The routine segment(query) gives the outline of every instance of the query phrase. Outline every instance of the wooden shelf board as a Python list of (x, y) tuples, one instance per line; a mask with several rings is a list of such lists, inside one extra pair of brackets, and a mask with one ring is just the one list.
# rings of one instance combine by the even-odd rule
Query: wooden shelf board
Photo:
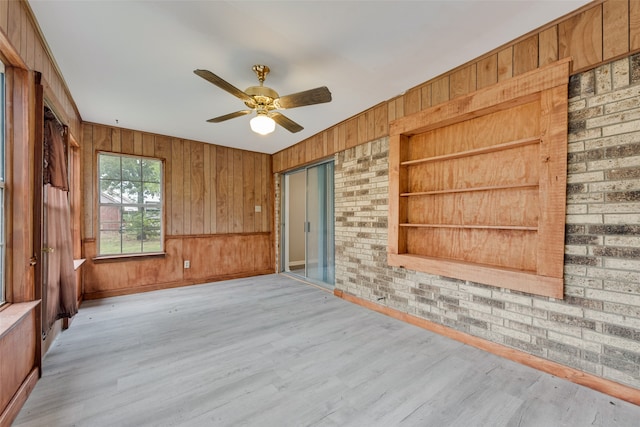
[(483, 191), (504, 190), (514, 189), (533, 188), (537, 188), (540, 186), (536, 183), (537, 184), (523, 184), (513, 185), (493, 186), (470, 188), (439, 190), (419, 192), (411, 192), (401, 193), (400, 196), (402, 197), (423, 196), (428, 195), (449, 194), (454, 193), (477, 192)]
[(412, 166), (424, 163), (450, 160), (473, 156), (516, 148), (529, 145), (538, 144), (541, 140), (540, 136), (532, 137), (508, 142), (487, 147), (483, 147), (475, 149), (453, 153), (445, 155), (431, 157), (427, 158), (403, 161), (401, 162), (401, 166)]
[(447, 228), (470, 229), (504, 230), (531, 231), (537, 231), (539, 227), (523, 226), (495, 225), (473, 225), (451, 224), (421, 224), (401, 223), (399, 227), (418, 228)]

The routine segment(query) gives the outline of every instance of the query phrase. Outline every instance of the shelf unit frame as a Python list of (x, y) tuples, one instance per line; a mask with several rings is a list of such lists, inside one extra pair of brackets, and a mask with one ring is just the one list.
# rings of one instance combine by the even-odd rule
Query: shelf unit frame
[[(568, 84), (571, 62), (568, 58), (394, 121), (390, 126), (389, 181), (389, 216), (388, 265), (560, 299), (563, 297), (564, 237), (566, 205), (568, 104)], [(485, 136), (501, 127), (495, 138), (514, 134), (519, 137), (494, 142)], [(421, 218), (438, 218), (435, 222), (421, 222)], [(426, 150), (430, 155), (414, 157)], [(479, 136), (469, 132), (480, 128)], [(516, 118), (505, 122), (504, 117)]]

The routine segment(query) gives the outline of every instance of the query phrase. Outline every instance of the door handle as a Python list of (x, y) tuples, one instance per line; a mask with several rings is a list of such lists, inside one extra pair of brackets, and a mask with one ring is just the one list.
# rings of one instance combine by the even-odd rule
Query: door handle
[(305, 222), (304, 231), (306, 232), (310, 232), (310, 222)]
[(42, 249), (42, 252), (51, 253), (52, 253), (56, 250), (54, 248), (46, 247)]

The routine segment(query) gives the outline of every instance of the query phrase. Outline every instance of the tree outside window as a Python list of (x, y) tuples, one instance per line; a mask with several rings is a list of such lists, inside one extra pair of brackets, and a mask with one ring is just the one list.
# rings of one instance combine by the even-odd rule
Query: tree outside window
[(163, 252), (162, 235), (162, 160), (135, 156), (101, 153), (98, 156), (98, 176), (100, 193), (99, 210), (99, 244), (98, 254), (103, 256), (108, 255), (154, 253)]

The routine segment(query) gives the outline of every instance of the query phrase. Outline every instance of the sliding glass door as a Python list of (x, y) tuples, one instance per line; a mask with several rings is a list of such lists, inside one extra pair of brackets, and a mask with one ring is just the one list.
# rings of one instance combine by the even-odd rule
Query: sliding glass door
[(333, 162), (328, 162), (307, 167), (285, 175), (283, 179), (283, 201), (282, 212), (283, 224), (282, 231), (283, 263), (282, 270), (301, 275), (313, 282), (326, 286), (333, 287), (335, 279), (334, 254), (334, 205)]

